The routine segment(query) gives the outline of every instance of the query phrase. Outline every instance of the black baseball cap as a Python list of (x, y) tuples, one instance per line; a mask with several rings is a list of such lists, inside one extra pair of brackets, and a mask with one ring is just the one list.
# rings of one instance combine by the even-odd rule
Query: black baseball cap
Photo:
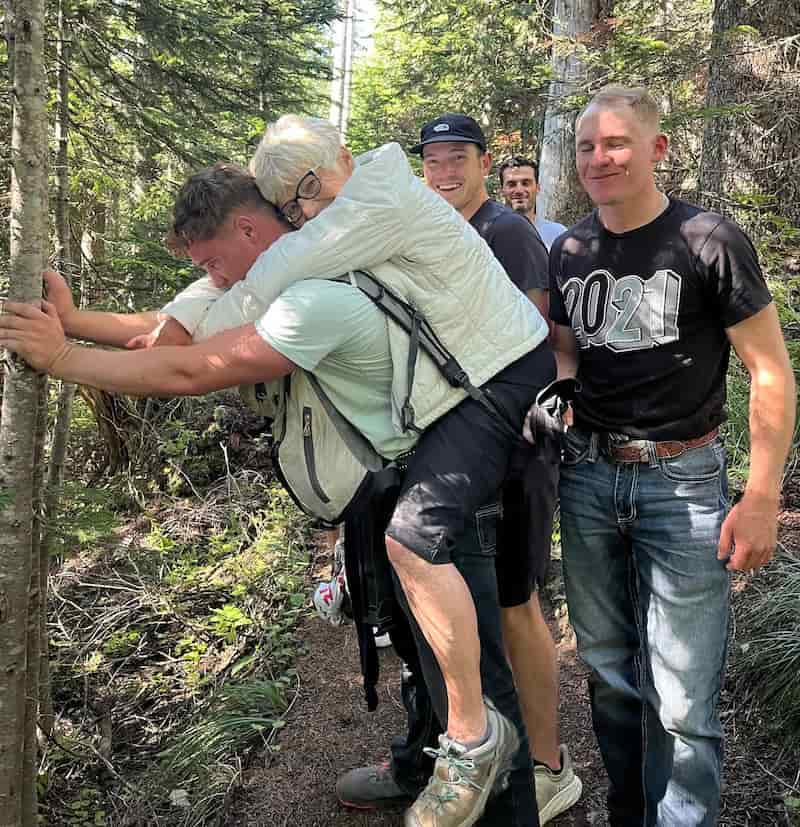
[(444, 113), (423, 126), (420, 132), (420, 142), (411, 148), (410, 152), (422, 155), (422, 148), (427, 144), (442, 142), (456, 142), (475, 143), (484, 153), (488, 144), (481, 128), (473, 118), (459, 113)]

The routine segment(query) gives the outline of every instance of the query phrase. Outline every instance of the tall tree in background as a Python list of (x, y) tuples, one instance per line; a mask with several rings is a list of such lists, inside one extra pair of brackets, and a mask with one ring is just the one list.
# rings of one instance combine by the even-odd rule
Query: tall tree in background
[(780, 212), (796, 226), (800, 226), (800, 176), (796, 173), (800, 153), (800, 5), (774, 0), (751, 3), (744, 0), (714, 0), (713, 46), (707, 90), (706, 105), (709, 116), (703, 137), (700, 195), (710, 207), (730, 213), (738, 206), (761, 207), (772, 213)]
[[(2, 414), (0, 425), (0, 812), (4, 825), (14, 826), (35, 823), (36, 812), (23, 812), (23, 800), (35, 807), (35, 795), (26, 794), (25, 785), (35, 780), (23, 778), (23, 758), (25, 749), (26, 679), (28, 668), (38, 668), (38, 664), (27, 664), (27, 628), (32, 546), (34, 444), (40, 383), (37, 375), (18, 360), (7, 357), (5, 366)], [(18, 301), (37, 301), (41, 296), (41, 273), (46, 262), (47, 236), (47, 93), (44, 60), (44, 0), (28, 0), (24, 3), (11, 3), (6, 11), (9, 56), (12, 69), (13, 107), (11, 153), (10, 272), (9, 296)]]
[(541, 3), (500, 0), (395, 0), (381, 3), (372, 53), (355, 67), (351, 118), (347, 143), (360, 152), (391, 139), (407, 146), (416, 142), (421, 124), (444, 111), (464, 111), (480, 121), (489, 137), (496, 136), (495, 154), (529, 150), (536, 141), (543, 108), (540, 104), (547, 83), (549, 19)]
[(602, 7), (599, 0), (555, 0), (553, 14), (552, 78), (549, 89), (547, 111), (545, 116), (540, 157), (540, 190), (537, 203), (537, 213), (551, 220), (557, 220), (568, 225), (588, 211), (589, 203), (578, 181), (575, 162), (575, 120), (580, 102), (588, 87), (588, 67), (585, 59), (592, 32), (600, 21)]
[[(50, 553), (54, 534), (54, 526), (63, 478), (64, 466), (67, 455), (75, 385), (61, 381), (58, 393), (55, 419), (53, 424), (44, 495), (42, 528), (39, 540), (39, 594), (40, 602), (39, 623), (40, 631), (39, 707), (40, 725), (45, 732), (51, 734), (54, 723), (48, 649), (47, 616), (47, 589)], [(55, 196), (55, 266), (71, 286), (76, 269), (71, 255), (69, 164), (68, 142), (69, 130), (69, 57), (70, 35), (66, 0), (58, 0), (58, 36), (56, 48), (57, 70), (55, 129), (56, 154), (54, 168)]]
[(333, 56), (332, 69), (330, 120), (339, 130), (342, 135), (346, 135), (350, 112), (350, 104), (354, 50), (356, 46), (356, 29), (358, 6), (356, 0), (341, 0), (343, 17), (334, 26)]

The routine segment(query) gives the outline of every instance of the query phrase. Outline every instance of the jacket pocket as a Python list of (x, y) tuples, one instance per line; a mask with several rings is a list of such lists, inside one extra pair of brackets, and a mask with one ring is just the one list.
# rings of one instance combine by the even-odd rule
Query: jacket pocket
[(307, 406), (303, 408), (302, 416), (303, 418), (303, 434), (304, 456), (309, 482), (314, 492), (322, 503), (329, 503), (330, 499), (320, 483), (317, 472), (313, 439), (313, 424), (312, 409)]

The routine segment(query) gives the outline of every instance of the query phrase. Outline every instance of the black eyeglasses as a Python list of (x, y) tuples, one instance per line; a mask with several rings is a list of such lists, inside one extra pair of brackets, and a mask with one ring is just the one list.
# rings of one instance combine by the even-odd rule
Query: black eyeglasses
[(300, 180), (297, 186), (294, 198), (288, 201), (283, 205), (279, 209), (282, 215), (293, 225), (297, 227), (301, 224), (304, 218), (304, 214), (299, 200), (310, 200), (319, 196), (322, 186), (322, 182), (313, 170), (309, 170)]

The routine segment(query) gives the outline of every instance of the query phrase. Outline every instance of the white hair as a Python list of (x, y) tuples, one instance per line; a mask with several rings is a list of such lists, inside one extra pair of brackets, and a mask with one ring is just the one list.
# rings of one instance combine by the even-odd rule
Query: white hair
[(268, 201), (275, 204), (291, 197), (298, 182), (310, 169), (329, 168), (335, 165), (342, 145), (341, 136), (337, 128), (327, 120), (290, 114), (282, 117), (267, 127), (250, 163), (249, 168), (263, 197)]

